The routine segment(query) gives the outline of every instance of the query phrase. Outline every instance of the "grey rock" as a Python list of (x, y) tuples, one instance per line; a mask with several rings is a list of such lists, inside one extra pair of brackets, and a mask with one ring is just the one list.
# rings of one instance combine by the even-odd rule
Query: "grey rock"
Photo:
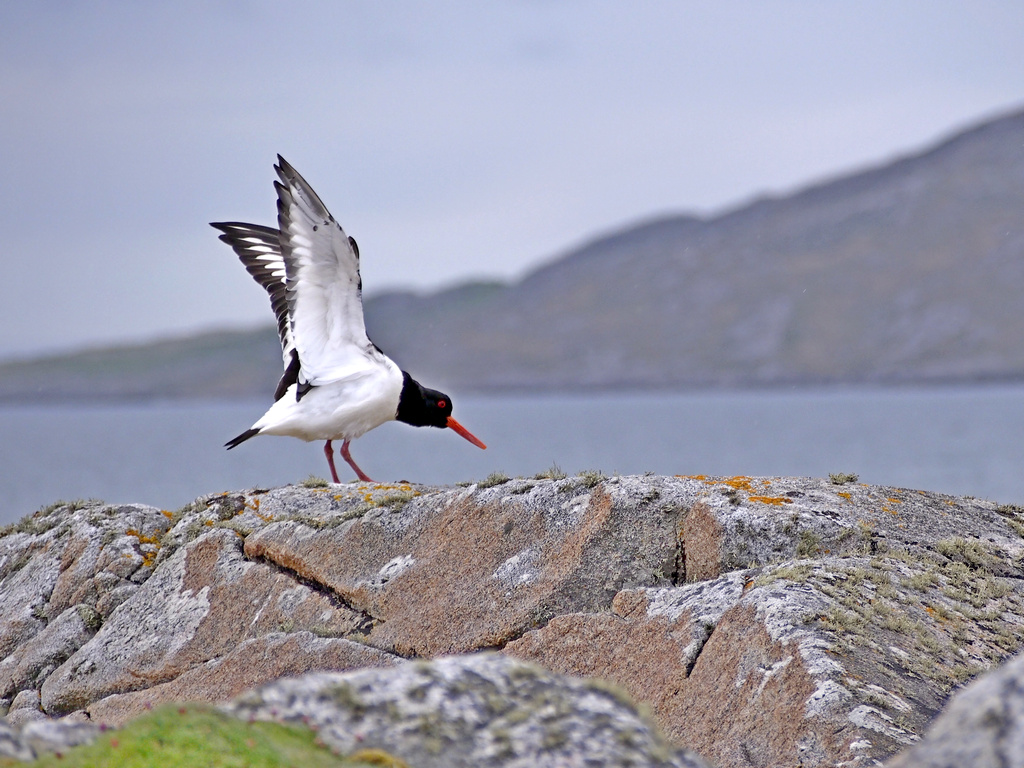
[[(47, 753), (64, 753), (71, 748), (92, 742), (101, 730), (92, 723), (50, 719), (39, 713), (39, 718), (24, 721), (17, 724), (0, 720), (0, 758), (11, 758), (22, 761), (31, 761)], [(26, 712), (31, 710), (23, 709), (18, 712)]]
[(74, 747), (92, 742), (101, 730), (89, 722), (72, 722), (65, 720), (45, 719), (24, 724), (20, 736), (21, 740), (37, 757), (45, 753), (63, 753)]
[(0, 719), (0, 758), (11, 758), (17, 760), (28, 761), (33, 760), (35, 756), (31, 748), (24, 743), (16, 729), (4, 721)]
[(129, 693), (166, 683), (212, 660), (231, 654), (241, 641), (277, 631), (311, 631), (338, 636), (359, 631), (365, 619), (361, 615), (278, 570), (244, 557), (240, 535), (232, 530), (200, 526), (205, 532), (163, 559), (153, 575), (112, 612), (95, 637), (84, 644), (42, 683), (42, 706), (47, 713), (59, 715), (81, 709), (106, 696)]
[(375, 648), (342, 638), (321, 638), (305, 630), (291, 633), (276, 632), (245, 640), (227, 654), (192, 667), (172, 680), (134, 692), (108, 695), (88, 706), (88, 715), (91, 721), (107, 725), (120, 725), (130, 720), (141, 712), (166, 703), (188, 701), (225, 701), (245, 691), (268, 681), (317, 669), (339, 670), (387, 666), (399, 663), (400, 659)]
[(40, 695), (38, 690), (27, 689), (19, 692), (14, 698), (5, 719), (8, 725), (15, 727), (20, 727), (30, 722), (47, 719), (40, 706)]
[(85, 712), (97, 722), (121, 724), (152, 705), (173, 700), (221, 702), (274, 679), (308, 672), (394, 666), (402, 656), (425, 658), (490, 649), (543, 666), (553, 673), (612, 681), (649, 709), (664, 735), (723, 767), (755, 765), (870, 766), (917, 742), (952, 691), (1018, 652), (1024, 640), (1024, 514), (1019, 508), (932, 493), (804, 478), (608, 476), (584, 474), (560, 479), (515, 479), (456, 488), (351, 483), (318, 488), (290, 487), (206, 496), (172, 515), (148, 508), (71, 505), (30, 518), (0, 538), (0, 636), (7, 645), (0, 667), (9, 697), (25, 688), (41, 691), (41, 706), (12, 709), (15, 721)]
[[(95, 630), (104, 615), (95, 606), (113, 588), (155, 556), (159, 539), (170, 526), (170, 518), (158, 510), (141, 505), (106, 505), (96, 502), (60, 503), (41, 510), (4, 530), (0, 538), (0, 651), (0, 697), (14, 694), (25, 676), (38, 675), (47, 665), (74, 651), (76, 642), (84, 642)], [(35, 640), (51, 622), (63, 616), (57, 627)], [(64, 613), (76, 606), (82, 623), (78, 630), (75, 615)]]
[(225, 709), (239, 718), (310, 724), (324, 743), (344, 755), (360, 749), (382, 749), (420, 768), (453, 768), (485, 765), (500, 768), (524, 768), (577, 765), (620, 765), (700, 768), (706, 765), (693, 753), (670, 746), (622, 693), (596, 682), (561, 677), (528, 664), (489, 653), (406, 663), (390, 669), (333, 674), (322, 673), (278, 681), (239, 698)]
[(1024, 655), (1019, 655), (1000, 668), (983, 676), (955, 696), (929, 729), (921, 742), (886, 764), (887, 768), (1024, 768)]
[(25, 643), (0, 663), (0, 691), (10, 691), (22, 689), (28, 686), (36, 687), (74, 652), (93, 636), (99, 625), (99, 614), (90, 606), (83, 604), (68, 608), (37, 634), (30, 643)]

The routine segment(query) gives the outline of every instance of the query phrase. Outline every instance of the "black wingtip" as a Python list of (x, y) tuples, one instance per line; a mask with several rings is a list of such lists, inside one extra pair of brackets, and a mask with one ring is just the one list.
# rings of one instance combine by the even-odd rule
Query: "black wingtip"
[(260, 429), (250, 428), (225, 444), (225, 447), (229, 450), (235, 447), (249, 439), (259, 434)]
[(288, 183), (297, 175), (294, 168), (279, 153), (277, 156), (277, 162), (274, 168), (277, 174), (282, 181)]

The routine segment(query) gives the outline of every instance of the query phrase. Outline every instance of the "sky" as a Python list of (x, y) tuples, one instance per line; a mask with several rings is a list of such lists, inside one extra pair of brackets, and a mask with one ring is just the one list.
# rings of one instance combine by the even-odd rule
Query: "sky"
[(6, 278), (0, 360), (220, 328), (245, 328), (273, 321), (266, 297), (207, 223), (229, 220), (274, 224), (273, 162), (279, 152), (304, 175), (360, 247), (366, 293), (402, 288), (427, 291), (472, 279), (512, 279), (594, 237), (667, 212), (712, 215), (761, 195), (778, 194), (927, 147), (951, 133), (1024, 105), (1024, 4), (1018, 1), (870, 0), (848, 3), (803, 0), (689, 1), (522, 0), (391, 2), (233, 0), (154, 2), (55, 0), (0, 4), (0, 254)]

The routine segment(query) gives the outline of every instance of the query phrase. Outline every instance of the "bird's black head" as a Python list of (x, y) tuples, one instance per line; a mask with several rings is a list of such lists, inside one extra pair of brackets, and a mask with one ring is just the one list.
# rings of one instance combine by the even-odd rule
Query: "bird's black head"
[(448, 426), (447, 422), (452, 410), (452, 404), (450, 398), (441, 392), (423, 387), (406, 372), (403, 372), (404, 380), (396, 417), (400, 421), (419, 427), (426, 426), (431, 426), (444, 428)]
[(431, 426), (451, 429), (480, 448), (487, 448), (484, 444), (456, 421), (452, 416), (452, 403), (450, 398), (441, 392), (423, 387), (407, 373), (403, 371), (404, 381), (396, 415), (396, 419), (414, 426)]

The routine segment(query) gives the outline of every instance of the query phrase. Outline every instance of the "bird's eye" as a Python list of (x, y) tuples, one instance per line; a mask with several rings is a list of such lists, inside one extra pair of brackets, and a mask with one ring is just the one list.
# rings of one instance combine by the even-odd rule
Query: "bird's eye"
[(447, 403), (444, 399), (442, 399), (437, 402), (437, 406), (442, 409), (446, 407)]

